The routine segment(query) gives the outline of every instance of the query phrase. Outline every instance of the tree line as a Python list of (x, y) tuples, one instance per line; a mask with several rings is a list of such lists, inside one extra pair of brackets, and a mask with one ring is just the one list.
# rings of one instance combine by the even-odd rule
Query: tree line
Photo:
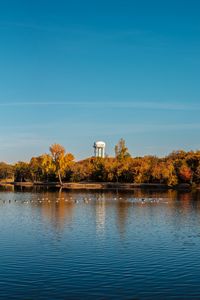
[(160, 158), (156, 156), (132, 157), (129, 152), (124, 140), (122, 138), (115, 147), (115, 157), (107, 157), (103, 158), (93, 157), (76, 162), (74, 158), (73, 154), (66, 152), (64, 147), (58, 144), (53, 144), (49, 149), (49, 153), (36, 157), (31, 158), (30, 163), (20, 161), (13, 165), (6, 164), (5, 162), (0, 163), (0, 180), (3, 181), (10, 179), (17, 182), (58, 182), (62, 185), (65, 182), (109, 182), (132, 183), (148, 183), (165, 184), (171, 186), (175, 186), (181, 183), (200, 184), (200, 151), (192, 151), (186, 152), (182, 150), (174, 151), (165, 157)]

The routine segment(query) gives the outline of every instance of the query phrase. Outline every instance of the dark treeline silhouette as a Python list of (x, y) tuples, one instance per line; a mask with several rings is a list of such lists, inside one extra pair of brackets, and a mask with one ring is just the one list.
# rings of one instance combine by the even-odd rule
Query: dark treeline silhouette
[(165, 184), (169, 186), (175, 186), (181, 183), (187, 183), (195, 185), (200, 183), (200, 151), (192, 151), (186, 152), (182, 150), (175, 151), (163, 158), (159, 158), (155, 156), (131, 157), (123, 139), (115, 146), (115, 157), (110, 157), (100, 158), (92, 157), (81, 161), (75, 162), (74, 157), (71, 153), (66, 153), (64, 148), (60, 144), (55, 144), (50, 147), (50, 153), (31, 158), (30, 162), (19, 162), (14, 165), (10, 165), (5, 163), (0, 163), (0, 180), (3, 181), (9, 180), (19, 182), (58, 182), (62, 185), (65, 182), (109, 182), (132, 183), (148, 183)]

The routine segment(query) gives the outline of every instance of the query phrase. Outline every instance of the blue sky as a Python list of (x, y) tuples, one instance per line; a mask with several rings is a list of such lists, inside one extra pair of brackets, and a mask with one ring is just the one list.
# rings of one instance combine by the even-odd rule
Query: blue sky
[(175, 149), (195, 150), (200, 148), (200, 91), (199, 87), (200, 69), (200, 2), (196, 0), (175, 0), (159, 1), (139, 0), (76, 1), (47, 0), (23, 1), (0, 1), (0, 161), (13, 162), (19, 160), (28, 160), (32, 157), (48, 151), (49, 145), (56, 142), (62, 144), (79, 159), (90, 156), (93, 152), (92, 145), (95, 140), (104, 140), (107, 144), (107, 153), (112, 156), (114, 146), (121, 137), (125, 139), (130, 151), (133, 156), (149, 154), (164, 155)]

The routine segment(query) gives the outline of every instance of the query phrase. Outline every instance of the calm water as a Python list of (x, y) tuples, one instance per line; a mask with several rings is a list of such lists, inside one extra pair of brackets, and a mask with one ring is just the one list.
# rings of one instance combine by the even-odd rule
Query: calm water
[(0, 299), (7, 299), (172, 299), (200, 299), (200, 194), (170, 191), (160, 192), (137, 190), (125, 193), (109, 192), (97, 192), (38, 190), (27, 189), (23, 190), (10, 188), (5, 189), (1, 188), (0, 193)]

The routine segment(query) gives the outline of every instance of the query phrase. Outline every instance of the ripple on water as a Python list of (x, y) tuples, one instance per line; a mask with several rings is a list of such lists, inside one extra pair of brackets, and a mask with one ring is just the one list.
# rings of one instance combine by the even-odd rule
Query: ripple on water
[(62, 195), (57, 192), (42, 191), (42, 193), (32, 192), (0, 192), (0, 299), (71, 299), (75, 298), (96, 299), (138, 299), (160, 299), (161, 297), (173, 299), (191, 299), (200, 297), (200, 288), (199, 284), (200, 266), (199, 256), (200, 250), (200, 220), (199, 216), (200, 200), (198, 195), (193, 195), (185, 202), (185, 195), (167, 191), (159, 192), (146, 192), (137, 190), (120, 194), (113, 192), (62, 192)]

